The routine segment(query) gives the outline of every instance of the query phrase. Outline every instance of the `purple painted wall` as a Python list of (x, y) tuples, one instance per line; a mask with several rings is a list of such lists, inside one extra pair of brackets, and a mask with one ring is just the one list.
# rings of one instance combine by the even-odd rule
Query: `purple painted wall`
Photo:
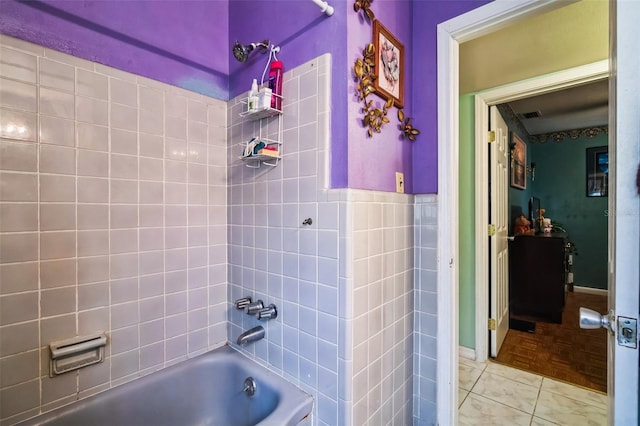
[(376, 0), (372, 8), (378, 18), (405, 45), (405, 112), (422, 132), (414, 144), (400, 140), (395, 108), (390, 111), (390, 123), (371, 139), (366, 137), (361, 122), (360, 104), (354, 99), (353, 63), (372, 36), (371, 25), (354, 12), (352, 0), (331, 0), (336, 13), (328, 18), (309, 0), (221, 0), (193, 1), (187, 0), (65, 1), (60, 0), (34, 1), (0, 0), (0, 32), (80, 57), (224, 100), (234, 97), (247, 90), (252, 79), (261, 76), (265, 61), (264, 55), (254, 55), (243, 65), (231, 56), (231, 45), (236, 40), (247, 43), (269, 39), (283, 48), (278, 58), (290, 69), (324, 53), (331, 53), (332, 59), (331, 187), (395, 191), (395, 171), (405, 172), (406, 193), (435, 193), (437, 189), (437, 123), (436, 24), (490, 2), (486, 0), (449, 1), (443, 0)]
[[(388, 112), (389, 123), (383, 126), (381, 133), (375, 133), (370, 139), (362, 123), (362, 103), (355, 97), (355, 81), (350, 77), (346, 96), (349, 102), (348, 153), (348, 186), (352, 188), (395, 192), (396, 188), (395, 172), (405, 173), (405, 192), (412, 193), (412, 163), (411, 159), (412, 143), (400, 138), (396, 108), (391, 108)], [(413, 59), (412, 48), (412, 1), (403, 0), (377, 1), (372, 4), (372, 10), (381, 23), (404, 45), (405, 54), (404, 63), (404, 112), (411, 116), (414, 96), (412, 81), (412, 63)], [(351, 8), (348, 12), (348, 77), (353, 76), (352, 66), (355, 60), (362, 56), (362, 49), (372, 41), (372, 24), (364, 20), (361, 13), (356, 14)], [(375, 105), (382, 107), (384, 100), (376, 95), (370, 95), (368, 99), (373, 100)]]
[(414, 51), (413, 74), (415, 91), (414, 95), (413, 116), (416, 127), (420, 129), (421, 133), (413, 147), (413, 194), (437, 193), (437, 52), (437, 24), (441, 23), (490, 2), (490, 0), (448, 1), (444, 0), (422, 1), (416, 0), (414, 4), (413, 13), (413, 41)]
[(260, 80), (267, 58), (265, 55), (253, 53), (246, 63), (240, 63), (233, 58), (229, 47), (237, 40), (244, 44), (261, 41), (266, 39), (282, 48), (277, 58), (283, 62), (286, 71), (325, 53), (330, 53), (332, 57), (331, 154), (331, 186), (335, 188), (347, 187), (347, 121), (343, 118), (347, 116), (347, 15), (353, 14), (352, 3), (345, 0), (329, 0), (335, 11), (334, 16), (328, 17), (320, 12), (320, 8), (309, 0), (273, 0), (269, 1), (245, 0), (229, 0), (229, 44), (226, 54), (229, 59), (230, 99), (249, 90), (253, 78)]
[[(437, 189), (437, 86), (436, 64), (437, 50), (436, 28), (438, 24), (489, 2), (490, 0), (447, 1), (399, 0), (376, 0), (371, 8), (384, 25), (404, 44), (406, 56), (405, 93), (405, 112), (422, 132), (415, 143), (400, 140), (395, 108), (390, 111), (390, 123), (384, 127), (382, 133), (368, 139), (361, 123), (360, 103), (354, 99), (353, 63), (365, 45), (372, 40), (372, 26), (354, 12), (352, 0), (333, 0), (329, 2), (336, 10), (334, 16), (328, 18), (320, 14), (318, 8), (309, 0), (277, 0), (271, 1), (229, 0), (229, 42), (233, 43), (236, 39), (244, 43), (259, 41), (267, 38), (283, 47), (279, 57), (289, 69), (323, 53), (331, 52), (333, 64), (332, 85), (331, 160), (331, 187), (395, 191), (395, 171), (405, 172), (405, 191), (411, 193), (435, 193)], [(247, 63), (239, 64), (230, 54), (230, 98), (248, 90), (252, 78), (261, 76), (265, 60), (262, 55), (253, 55)], [(383, 102), (374, 95), (370, 97), (375, 102)], [(265, 16), (276, 16), (270, 22)]]
[(0, 0), (0, 32), (76, 56), (208, 95), (220, 99), (228, 100), (229, 48), (228, 13), (228, 1), (152, 0), (104, 1), (32, 1)]

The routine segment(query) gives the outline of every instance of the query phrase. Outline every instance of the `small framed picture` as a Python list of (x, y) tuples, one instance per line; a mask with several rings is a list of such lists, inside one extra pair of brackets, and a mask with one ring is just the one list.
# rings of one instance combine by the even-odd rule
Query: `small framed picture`
[(586, 197), (604, 197), (608, 196), (608, 190), (609, 178), (608, 174), (609, 170), (608, 147), (606, 146), (586, 148)]
[(511, 166), (510, 182), (511, 186), (520, 189), (526, 189), (526, 178), (527, 156), (527, 147), (524, 141), (516, 134), (512, 132)]
[(374, 72), (377, 78), (374, 81), (374, 86), (378, 94), (386, 99), (393, 98), (396, 108), (403, 108), (404, 104), (404, 46), (381, 24), (379, 20), (374, 20), (373, 25), (373, 42), (375, 49), (375, 63)]

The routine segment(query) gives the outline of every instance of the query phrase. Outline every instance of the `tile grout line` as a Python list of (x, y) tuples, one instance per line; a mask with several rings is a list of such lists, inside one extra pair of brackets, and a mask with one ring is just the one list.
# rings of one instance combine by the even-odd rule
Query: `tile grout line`
[(544, 377), (542, 377), (542, 379), (540, 382), (540, 386), (539, 386), (535, 401), (532, 414), (531, 423), (532, 424), (533, 422), (538, 404), (541, 392), (542, 392), (542, 386), (544, 381)]

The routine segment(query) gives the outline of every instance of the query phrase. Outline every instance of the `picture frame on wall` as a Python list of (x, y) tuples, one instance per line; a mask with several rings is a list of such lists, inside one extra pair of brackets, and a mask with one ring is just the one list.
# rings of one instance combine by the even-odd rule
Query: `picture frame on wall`
[(518, 135), (512, 132), (511, 135), (511, 160), (510, 183), (512, 187), (524, 190), (526, 186), (527, 149), (527, 145)]
[(608, 197), (609, 170), (608, 147), (605, 146), (586, 148), (586, 197)]
[(380, 96), (386, 99), (392, 98), (397, 108), (403, 108), (404, 104), (404, 45), (378, 20), (373, 21), (373, 41), (375, 53), (375, 60), (374, 73), (376, 77), (373, 84), (376, 91)]

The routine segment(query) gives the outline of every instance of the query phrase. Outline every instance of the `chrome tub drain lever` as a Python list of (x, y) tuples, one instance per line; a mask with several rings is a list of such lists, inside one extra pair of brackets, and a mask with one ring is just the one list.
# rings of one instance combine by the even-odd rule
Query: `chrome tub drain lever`
[(257, 387), (255, 380), (251, 377), (247, 377), (244, 382), (244, 386), (243, 391), (245, 393), (250, 397), (253, 397), (256, 391)]

